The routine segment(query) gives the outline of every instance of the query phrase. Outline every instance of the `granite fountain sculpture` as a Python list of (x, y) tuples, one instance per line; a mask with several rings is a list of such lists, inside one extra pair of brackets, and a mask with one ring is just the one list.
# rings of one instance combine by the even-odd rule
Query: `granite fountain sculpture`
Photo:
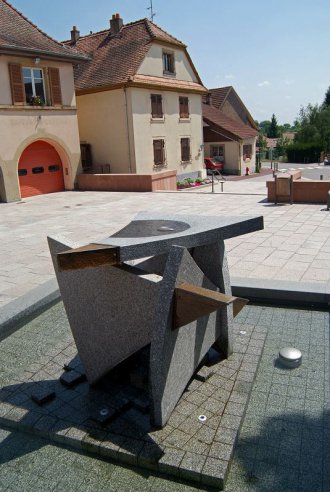
[(149, 379), (149, 392), (152, 423), (160, 427), (164, 426), (197, 368), (211, 347), (215, 347), (227, 357), (232, 353), (232, 332), (233, 318), (247, 301), (232, 296), (224, 240), (236, 236), (263, 229), (263, 217), (199, 216), (179, 216), (144, 212), (138, 214), (133, 221), (121, 230), (99, 242), (76, 248), (55, 238), (48, 238), (56, 275), (69, 322), (88, 381), (92, 385), (113, 368), (139, 350), (150, 344)]

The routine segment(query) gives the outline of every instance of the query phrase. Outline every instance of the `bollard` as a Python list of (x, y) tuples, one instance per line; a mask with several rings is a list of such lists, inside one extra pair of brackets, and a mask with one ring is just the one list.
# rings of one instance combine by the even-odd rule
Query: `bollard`
[(320, 180), (323, 180), (323, 175), (321, 173), (320, 177)]
[(212, 171), (212, 193), (214, 193), (214, 174)]

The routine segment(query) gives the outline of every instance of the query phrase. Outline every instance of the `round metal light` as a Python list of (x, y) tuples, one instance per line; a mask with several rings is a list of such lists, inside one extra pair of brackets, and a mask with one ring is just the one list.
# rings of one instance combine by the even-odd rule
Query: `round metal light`
[(204, 422), (208, 419), (207, 418), (205, 415), (200, 415), (198, 418), (199, 421), (203, 423)]
[(292, 347), (284, 347), (286, 348), (282, 348), (279, 352), (279, 360), (283, 366), (290, 368), (294, 368), (298, 367), (301, 363), (302, 359), (302, 354), (300, 350)]
[(102, 409), (101, 409), (99, 413), (100, 413), (100, 415), (104, 417), (105, 416), (109, 414), (109, 410), (106, 408)]

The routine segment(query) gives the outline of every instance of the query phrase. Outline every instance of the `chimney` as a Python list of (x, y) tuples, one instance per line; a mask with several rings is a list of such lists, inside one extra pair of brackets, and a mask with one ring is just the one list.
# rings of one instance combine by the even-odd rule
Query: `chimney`
[(210, 92), (208, 92), (206, 96), (205, 104), (206, 103), (208, 105), (212, 105), (212, 96)]
[(119, 13), (117, 13), (112, 15), (112, 19), (110, 19), (110, 22), (111, 34), (114, 34), (112, 35), (119, 33), (119, 32), (123, 26), (123, 19), (121, 18)]
[(80, 32), (81, 31), (77, 30), (76, 26), (73, 26), (73, 27), (71, 31), (71, 42), (75, 44), (78, 40), (80, 36)]

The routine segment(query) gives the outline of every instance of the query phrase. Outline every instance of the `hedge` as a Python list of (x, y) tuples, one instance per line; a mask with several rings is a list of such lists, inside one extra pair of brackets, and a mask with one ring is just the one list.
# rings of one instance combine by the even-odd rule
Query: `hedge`
[(294, 143), (289, 145), (286, 149), (286, 153), (288, 158), (288, 162), (297, 163), (310, 163), (319, 161), (320, 155), (323, 149), (321, 144), (317, 143), (308, 144), (300, 143)]

